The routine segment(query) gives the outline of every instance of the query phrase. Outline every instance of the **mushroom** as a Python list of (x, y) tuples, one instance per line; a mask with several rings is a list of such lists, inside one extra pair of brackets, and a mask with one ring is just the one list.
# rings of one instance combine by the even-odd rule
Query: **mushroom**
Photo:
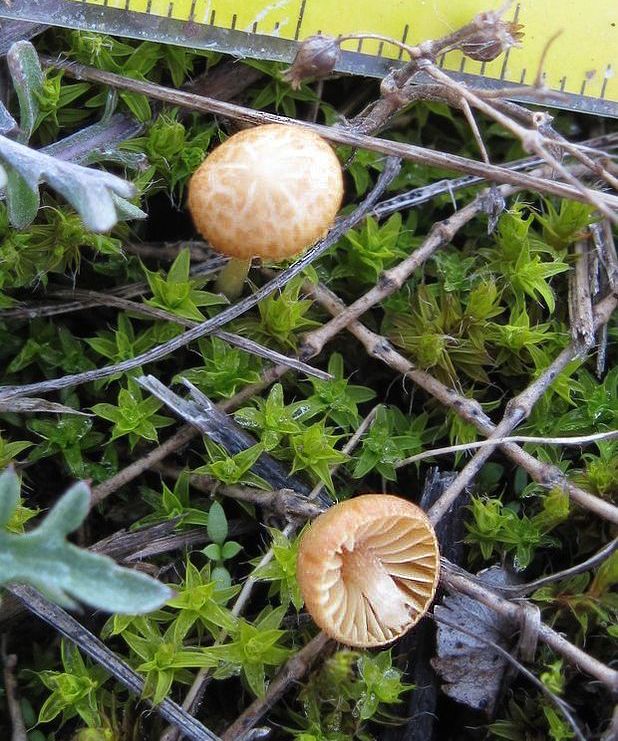
[(233, 135), (210, 154), (192, 176), (188, 191), (188, 206), (197, 229), (215, 250), (229, 256), (231, 260), (220, 273), (217, 288), (231, 299), (239, 296), (253, 257), (280, 260), (299, 254), (324, 235), (333, 222), (343, 198), (343, 181), (340, 163), (330, 145), (317, 134), (302, 127), (273, 124), (247, 129)]
[(357, 647), (373, 647), (390, 643), (413, 627), (427, 611), (434, 596), (439, 576), (439, 550), (434, 530), (426, 515), (419, 507), (399, 497), (383, 494), (367, 494), (337, 504), (318, 517), (302, 538), (298, 553), (297, 578), (308, 610), (317, 624), (326, 634), (342, 643)]

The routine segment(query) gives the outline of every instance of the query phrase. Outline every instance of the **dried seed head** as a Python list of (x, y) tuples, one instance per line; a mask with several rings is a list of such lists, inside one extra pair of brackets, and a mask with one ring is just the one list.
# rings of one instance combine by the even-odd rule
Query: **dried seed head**
[(337, 504), (316, 519), (301, 541), (298, 559), (297, 576), (307, 608), (319, 627), (331, 637), (345, 644), (360, 647), (380, 646), (393, 641), (412, 627), (427, 611), (435, 593), (439, 574), (439, 554), (435, 533), (424, 512), (414, 504), (395, 496), (376, 494), (368, 494)]
[(343, 195), (343, 181), (340, 163), (329, 144), (312, 131), (295, 126), (266, 125), (242, 131), (234, 135), (212, 152), (193, 175), (189, 185), (188, 206), (197, 229), (215, 250), (235, 258), (246, 259), (256, 256), (274, 260), (283, 259), (298, 254), (323, 236), (331, 225), (340, 206)]
[[(494, 14), (487, 14), (487, 25), (480, 25), (478, 31), (469, 36), (458, 47), (467, 57), (480, 62), (491, 62), (511, 47), (519, 45), (524, 34), (521, 30), (523, 25), (496, 18)], [(476, 19), (482, 24), (485, 14), (482, 14)]]
[(294, 90), (299, 89), (302, 82), (309, 78), (322, 78), (330, 75), (341, 56), (341, 50), (337, 39), (329, 36), (315, 35), (307, 38), (301, 44), (291, 67), (284, 72), (284, 79), (289, 82)]

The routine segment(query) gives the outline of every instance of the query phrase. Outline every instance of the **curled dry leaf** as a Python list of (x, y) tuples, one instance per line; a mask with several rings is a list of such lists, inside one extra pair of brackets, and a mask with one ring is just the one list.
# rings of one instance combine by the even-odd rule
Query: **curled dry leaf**
[[(434, 614), (438, 623), (437, 638), (437, 656), (431, 662), (434, 668), (444, 681), (442, 689), (450, 697), (473, 708), (484, 711), (491, 716), (498, 700), (507, 663), (506, 659), (487, 645), (487, 640), (507, 649), (512, 642), (513, 624), (501, 615), (471, 598), (460, 594), (445, 596), (441, 605), (434, 606)], [(478, 578), (489, 585), (502, 586), (513, 584), (513, 576), (500, 567), (496, 566), (479, 573)], [(463, 634), (450, 625), (462, 625), (467, 632)], [(441, 617), (450, 624), (440, 624)], [(470, 634), (478, 635), (480, 639), (476, 640)]]

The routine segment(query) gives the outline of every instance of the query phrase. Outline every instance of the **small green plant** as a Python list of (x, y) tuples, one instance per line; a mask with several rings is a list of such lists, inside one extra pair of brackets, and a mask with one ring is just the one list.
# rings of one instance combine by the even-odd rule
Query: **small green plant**
[(20, 485), (18, 477), (12, 469), (7, 469), (0, 476), (0, 575), (0, 584), (28, 584), (35, 587), (50, 599), (66, 607), (76, 607), (74, 597), (100, 609), (117, 612), (142, 613), (154, 610), (169, 598), (171, 591), (162, 584), (140, 572), (119, 567), (111, 558), (82, 549), (66, 541), (66, 536), (78, 528), (87, 516), (90, 504), (90, 491), (84, 482), (76, 484), (65, 493), (36, 528), (24, 534), (13, 534), (6, 529), (19, 503)]
[(381, 406), (378, 410), (374, 421), (364, 438), (360, 452), (357, 458), (353, 472), (354, 478), (363, 478), (370, 472), (374, 470), (386, 479), (391, 481), (396, 480), (396, 472), (395, 465), (406, 457), (422, 451), (428, 419), (427, 414), (420, 414), (411, 423), (399, 409)]
[(263, 452), (263, 446), (259, 444), (254, 445), (234, 455), (230, 455), (223, 447), (208, 438), (203, 438), (208, 457), (213, 461), (195, 469), (195, 473), (208, 475), (227, 485), (234, 485), (241, 484), (266, 489), (270, 488), (269, 484), (261, 477), (250, 470)]
[(162, 633), (160, 628), (154, 621), (141, 620), (133, 621), (130, 628), (121, 631), (121, 636), (135, 655), (136, 670), (145, 675), (143, 696), (152, 700), (156, 704), (161, 702), (168, 694), (174, 682), (190, 685), (193, 675), (188, 669), (213, 668), (218, 663), (212, 658), (207, 656), (204, 651), (189, 648), (185, 649), (180, 639), (176, 635), (176, 628), (173, 623)]
[(328, 372), (335, 378), (326, 381), (314, 378), (309, 379), (314, 393), (307, 396), (303, 402), (296, 406), (297, 412), (294, 419), (306, 420), (318, 414), (323, 414), (344, 430), (358, 426), (360, 419), (358, 405), (375, 398), (375, 392), (367, 387), (351, 384), (345, 374), (343, 359), (339, 353), (333, 353), (330, 357), (328, 365)]
[(222, 505), (215, 500), (209, 509), (207, 531), (212, 543), (202, 550), (204, 554), (214, 565), (212, 569), (212, 579), (221, 589), (228, 588), (232, 585), (232, 578), (224, 562), (235, 557), (242, 549), (241, 545), (234, 541), (227, 541), (229, 531), (227, 519)]
[(252, 624), (241, 617), (229, 643), (204, 648), (201, 652), (206, 661), (213, 661), (219, 664), (213, 676), (220, 678), (237, 674), (241, 674), (252, 692), (259, 697), (263, 696), (266, 690), (266, 668), (280, 666), (289, 656), (291, 651), (278, 644), (287, 632), (278, 628), (286, 612), (285, 606), (274, 609), (268, 607), (263, 610)]
[(176, 594), (167, 604), (178, 612), (174, 618), (173, 627), (173, 635), (175, 640), (182, 641), (197, 623), (201, 629), (205, 629), (212, 635), (216, 635), (219, 629), (230, 631), (234, 630), (237, 624), (237, 620), (225, 606), (234, 595), (239, 592), (239, 587), (230, 587), (229, 580), (218, 578), (208, 564), (199, 570), (191, 561), (187, 558), (184, 583), (176, 589)]
[(199, 347), (203, 362), (203, 366), (184, 370), (179, 376), (187, 379), (207, 395), (216, 398), (230, 398), (237, 392), (240, 387), (258, 382), (260, 378), (259, 370), (261, 365), (258, 358), (239, 349), (232, 347), (217, 337), (213, 336), (199, 341)]
[(373, 217), (367, 217), (360, 228), (356, 230), (352, 229), (341, 240), (336, 262), (330, 274), (332, 280), (353, 278), (361, 283), (374, 285), (383, 271), (390, 267), (396, 262), (407, 256), (414, 241), (409, 229), (404, 229), (401, 214), (395, 213), (381, 225)]
[(533, 599), (542, 605), (554, 608), (550, 621), (554, 623), (564, 623), (573, 618), (577, 623), (582, 636), (586, 638), (592, 626), (598, 626), (605, 629), (614, 638), (618, 633), (617, 626), (618, 616), (618, 599), (614, 589), (618, 583), (618, 553), (614, 553), (602, 563), (595, 574), (588, 572), (576, 575), (566, 580), (540, 588), (532, 595)]
[(48, 723), (62, 713), (62, 724), (78, 715), (88, 728), (98, 728), (104, 725), (106, 717), (105, 704), (111, 703), (110, 693), (102, 693), (101, 689), (110, 677), (100, 665), (85, 662), (76, 646), (63, 640), (60, 645), (63, 672), (47, 670), (38, 673), (38, 678), (51, 692), (39, 711), (38, 723)]
[(287, 606), (290, 602), (298, 612), (303, 606), (303, 597), (296, 576), (298, 554), (299, 538), (289, 539), (282, 531), (270, 527), (269, 531), (272, 537), (271, 546), (274, 558), (265, 564), (259, 565), (262, 557), (256, 558), (252, 563), (257, 567), (253, 572), (253, 577), (258, 581), (270, 582), (269, 597), (278, 596), (282, 606)]
[(325, 661), (321, 669), (313, 674), (299, 697), (303, 707), (303, 713), (292, 713), (300, 729), (289, 729), (298, 741), (341, 741), (352, 738), (368, 741), (374, 737), (364, 729), (368, 720), (379, 721), (390, 717), (384, 714), (383, 705), (401, 702), (401, 696), (412, 687), (402, 682), (402, 672), (393, 666), (390, 650), (371, 655), (349, 650), (339, 650)]
[(226, 303), (226, 299), (222, 296), (199, 290), (209, 279), (208, 277), (190, 278), (190, 250), (187, 248), (180, 251), (165, 277), (158, 272), (151, 271), (144, 267), (144, 271), (153, 296), (146, 303), (185, 318), (197, 321), (204, 321), (205, 317), (200, 308)]
[(300, 298), (301, 287), (304, 279), (301, 275), (287, 283), (279, 293), (274, 293), (258, 303), (259, 320), (249, 317), (243, 317), (235, 322), (234, 326), (241, 333), (251, 337), (257, 341), (269, 345), (274, 344), (283, 348), (296, 349), (298, 342), (298, 333), (316, 326), (317, 322), (307, 317), (312, 305), (312, 301)]
[(162, 402), (151, 396), (144, 400), (140, 388), (130, 377), (127, 382), (127, 388), (121, 388), (118, 395), (118, 406), (107, 403), (100, 403), (93, 406), (92, 410), (96, 415), (113, 423), (110, 442), (124, 436), (128, 436), (131, 449), (142, 439), (153, 441), (159, 440), (157, 430), (173, 424), (173, 420), (156, 413), (158, 409), (162, 406)]
[(208, 520), (208, 514), (204, 511), (191, 505), (190, 494), (190, 475), (188, 470), (183, 470), (176, 480), (172, 491), (163, 481), (161, 492), (144, 488), (141, 493), (144, 500), (154, 511), (133, 524), (132, 529), (134, 529), (172, 520), (177, 520), (176, 527), (180, 529), (190, 526), (207, 526)]
[(555, 546), (560, 543), (549, 534), (556, 526), (565, 521), (569, 513), (569, 501), (567, 495), (556, 489), (542, 497), (540, 511), (531, 517), (524, 514), (518, 514), (519, 507), (515, 504), (504, 505), (500, 499), (474, 497), (470, 506), (472, 521), (467, 523), (468, 534), (465, 541), (477, 545), (484, 560), (491, 558), (495, 549), (514, 554), (513, 562), (516, 569), (523, 570), (529, 565), (537, 548)]

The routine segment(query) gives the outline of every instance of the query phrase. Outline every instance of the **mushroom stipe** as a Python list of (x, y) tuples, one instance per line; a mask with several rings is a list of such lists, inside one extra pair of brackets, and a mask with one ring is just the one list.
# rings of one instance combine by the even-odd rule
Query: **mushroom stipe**
[(307, 609), (317, 624), (326, 634), (344, 644), (357, 647), (376, 647), (390, 643), (412, 628), (428, 610), (434, 597), (439, 577), (439, 548), (433, 527), (422, 510), (406, 500), (391, 495), (367, 494), (335, 505), (316, 519), (301, 540), (298, 557), (297, 576)]

